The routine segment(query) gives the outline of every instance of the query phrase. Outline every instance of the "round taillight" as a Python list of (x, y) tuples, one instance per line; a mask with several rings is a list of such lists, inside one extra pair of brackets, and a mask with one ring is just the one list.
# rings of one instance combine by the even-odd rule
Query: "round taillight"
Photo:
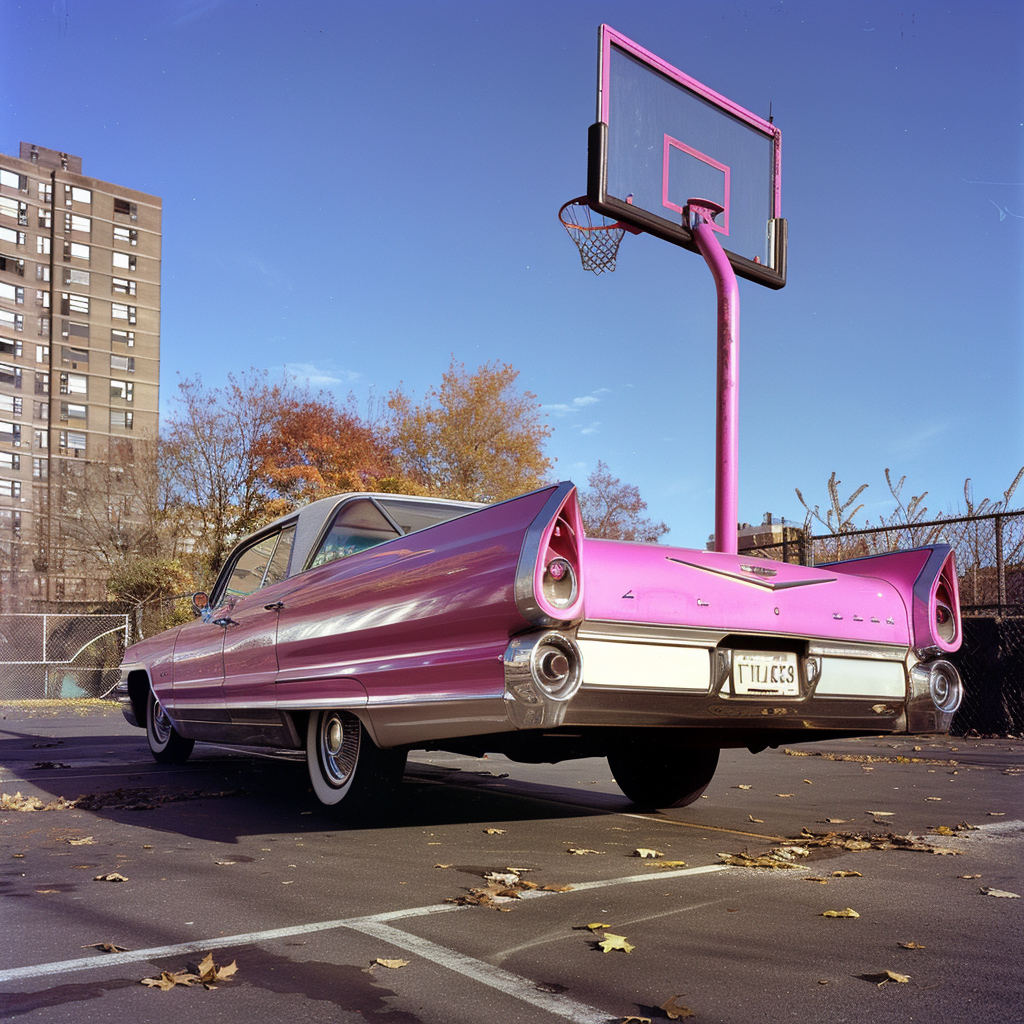
[(578, 584), (576, 574), (571, 564), (567, 559), (559, 557), (551, 560), (545, 568), (542, 586), (544, 599), (555, 608), (567, 608), (575, 601), (578, 591)]
[(935, 624), (936, 632), (940, 639), (947, 643), (953, 643), (956, 638), (956, 620), (951, 608), (941, 601), (937, 601), (935, 612)]

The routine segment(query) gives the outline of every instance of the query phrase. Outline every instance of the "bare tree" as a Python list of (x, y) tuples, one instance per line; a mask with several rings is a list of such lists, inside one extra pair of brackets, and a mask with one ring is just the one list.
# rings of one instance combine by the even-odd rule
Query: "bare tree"
[(595, 470), (588, 479), (588, 490), (579, 493), (580, 507), (586, 533), (590, 537), (652, 543), (657, 542), (670, 528), (663, 522), (657, 523), (642, 514), (647, 508), (647, 504), (641, 497), (637, 486), (622, 483), (619, 478), (613, 477), (604, 461), (599, 461)]

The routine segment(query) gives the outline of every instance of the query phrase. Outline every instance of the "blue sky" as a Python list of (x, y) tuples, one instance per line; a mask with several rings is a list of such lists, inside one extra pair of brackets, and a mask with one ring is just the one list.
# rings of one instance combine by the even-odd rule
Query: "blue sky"
[(595, 118), (597, 26), (604, 21), (674, 65), (763, 117), (771, 110), (783, 134), (782, 209), (789, 222), (789, 284), (778, 293), (741, 281), (740, 517), (803, 516), (793, 488), (824, 505), (828, 476), (835, 470), (846, 493), (867, 482), (865, 515), (875, 519), (891, 508), (883, 474), (887, 466), (936, 512), (956, 507), (969, 476), (976, 496), (998, 498), (1024, 463), (1024, 14), (1019, 3), (671, 2), (460, 2), (248, 0), (0, 0), (0, 151), (15, 155), (22, 140), (81, 155), (85, 174), (163, 197), (162, 408), (166, 413), (180, 373), (220, 386), (232, 370), (287, 368), (342, 395), (385, 394), (400, 383), (422, 396), (454, 357), (471, 368), (495, 359), (513, 363), (550, 416), (555, 475), (583, 485), (599, 459), (642, 491), (651, 515), (670, 524), (672, 543), (702, 546), (714, 523), (715, 296), (710, 274), (700, 257), (649, 236), (626, 237), (614, 274), (588, 275), (556, 217), (561, 202), (586, 191), (586, 130)]

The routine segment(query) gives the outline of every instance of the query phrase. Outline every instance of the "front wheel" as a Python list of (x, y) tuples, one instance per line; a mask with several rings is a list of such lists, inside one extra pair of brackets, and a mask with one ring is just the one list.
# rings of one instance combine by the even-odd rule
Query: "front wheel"
[(146, 712), (146, 731), (148, 743), (153, 757), (158, 763), (173, 764), (182, 764), (187, 761), (193, 750), (195, 741), (183, 737), (174, 727), (151, 688), (148, 692)]
[(375, 745), (356, 715), (335, 709), (310, 713), (306, 743), (307, 763), (312, 787), (318, 799), (326, 806), (365, 806), (394, 788), (400, 781), (405, 769), (407, 751), (383, 750)]
[(608, 754), (608, 762), (616, 782), (624, 794), (636, 804), (650, 808), (667, 808), (687, 806), (698, 799), (710, 783), (717, 767), (720, 751), (716, 748), (705, 749), (680, 746), (661, 736), (653, 736), (648, 739), (634, 739), (626, 742)]

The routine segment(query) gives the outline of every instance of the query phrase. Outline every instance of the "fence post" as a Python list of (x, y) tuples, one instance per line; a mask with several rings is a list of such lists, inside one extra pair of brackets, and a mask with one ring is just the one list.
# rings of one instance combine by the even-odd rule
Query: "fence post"
[(1003, 608), (1006, 603), (1006, 586), (1005, 567), (1003, 555), (1003, 515), (996, 515), (995, 521), (996, 566), (997, 574), (997, 614), (1001, 619), (1003, 612)]

